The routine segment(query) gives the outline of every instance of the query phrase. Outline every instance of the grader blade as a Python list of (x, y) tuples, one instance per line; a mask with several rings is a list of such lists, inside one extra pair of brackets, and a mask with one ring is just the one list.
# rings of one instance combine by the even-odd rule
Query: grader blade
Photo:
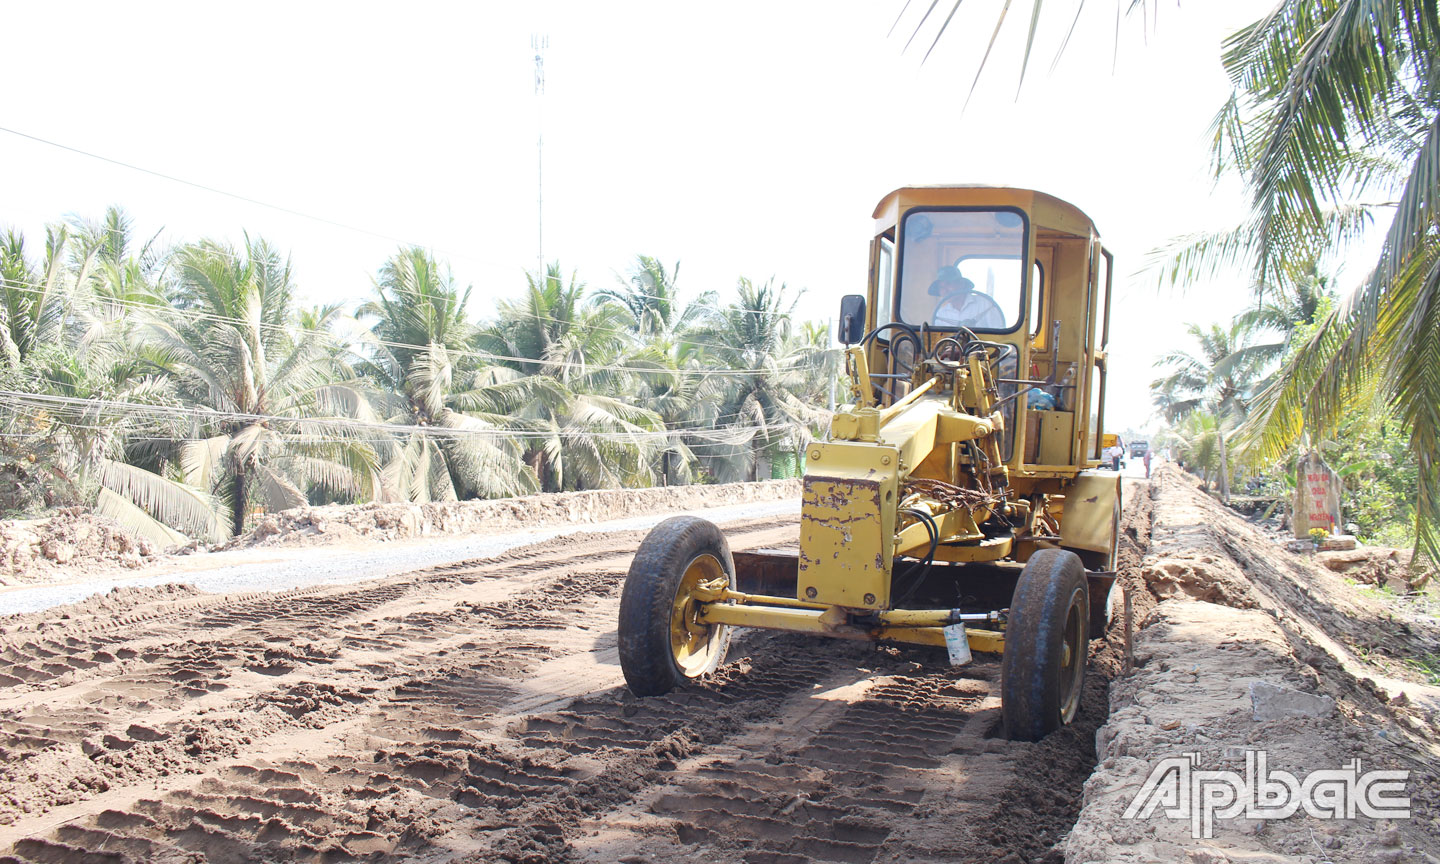
[(775, 550), (752, 550), (733, 552), (738, 590), (748, 594), (785, 597), (796, 597), (798, 574), (798, 553), (793, 551)]

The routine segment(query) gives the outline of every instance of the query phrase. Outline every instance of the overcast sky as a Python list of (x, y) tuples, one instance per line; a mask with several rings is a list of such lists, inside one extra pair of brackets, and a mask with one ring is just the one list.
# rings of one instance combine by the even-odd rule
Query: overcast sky
[[(1050, 63), (1075, 10), (1074, 0), (1051, 0), (1022, 91), (1015, 97), (1029, 3), (1017, 3), (968, 108), (966, 97), (1002, 0), (968, 0), (926, 63), (933, 22), (904, 50), (926, 2), (915, 2), (888, 38), (903, 1), (671, 3), (9, 3), (0, 74), (8, 83), (0, 126), (315, 217), (305, 218), (166, 180), (0, 132), (0, 224), (24, 229), (38, 255), (44, 224), (71, 213), (97, 217), (111, 202), (125, 206), (145, 236), (163, 228), (166, 241), (261, 234), (291, 252), (302, 295), (311, 303), (361, 300), (376, 269), (401, 241), (433, 247), (476, 292), (472, 316), (487, 317), (497, 297), (514, 296), (537, 261), (537, 132), (544, 135), (544, 254), (593, 285), (609, 283), (639, 252), (682, 263), (680, 285), (691, 293), (715, 287), (728, 300), (739, 275), (805, 288), (800, 314), (828, 320), (843, 294), (863, 290), (874, 204), (902, 185), (980, 182), (1036, 188), (1067, 199), (1091, 215), (1118, 261), (1109, 428), (1152, 426), (1147, 390), (1154, 357), (1184, 342), (1183, 322), (1227, 320), (1248, 301), (1243, 275), (1172, 294), (1141, 269), (1146, 251), (1177, 235), (1235, 224), (1245, 204), (1233, 185), (1216, 186), (1208, 176), (1206, 129), (1230, 90), (1219, 63), (1221, 38), (1262, 12), (1255, 0), (1159, 3), (1158, 18), (1127, 17), (1116, 31), (1115, 5), (1090, 1), (1057, 68)], [(532, 34), (548, 34), (545, 96), (535, 97)]]

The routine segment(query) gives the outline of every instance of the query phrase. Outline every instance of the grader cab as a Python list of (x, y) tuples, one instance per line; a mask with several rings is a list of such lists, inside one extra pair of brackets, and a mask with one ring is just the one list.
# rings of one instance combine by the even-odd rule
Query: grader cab
[(825, 636), (947, 648), (953, 663), (969, 662), (971, 651), (1002, 653), (1002, 714), (1010, 737), (1035, 741), (1074, 718), (1080, 703), (1089, 639), (1102, 635), (1110, 614), (1121, 504), (1119, 476), (1095, 470), (1100, 463), (1112, 261), (1091, 221), (1074, 206), (1043, 193), (1019, 189), (960, 186), (902, 188), (887, 195), (876, 208), (867, 294), (842, 298), (839, 337), (845, 348), (850, 403), (835, 412), (827, 438), (807, 447), (797, 550), (732, 553), (718, 527), (702, 519), (678, 516), (660, 524), (643, 541), (628, 573), (620, 608), (619, 654), (627, 684), (639, 696), (656, 695), (715, 669), (723, 659), (732, 627), (770, 628)]

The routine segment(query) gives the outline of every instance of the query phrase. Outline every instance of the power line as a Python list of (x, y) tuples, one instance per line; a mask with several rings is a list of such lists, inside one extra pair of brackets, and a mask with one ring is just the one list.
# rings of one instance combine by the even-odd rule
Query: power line
[[(678, 427), (661, 430), (596, 431), (592, 430), (475, 428), (404, 424), (339, 417), (307, 417), (217, 410), (209, 407), (164, 405), (92, 397), (86, 398), (0, 389), (0, 403), (22, 411), (26, 408), (66, 409), (95, 416), (100, 409), (112, 409), (110, 416), (137, 416), (159, 419), (185, 417), (203, 422), (285, 423), (343, 429), (357, 429), (442, 438), (473, 437), (527, 439), (551, 437), (589, 438), (625, 441), (672, 439), (678, 435), (714, 442), (732, 444), (750, 440), (748, 433), (773, 428), (778, 430), (802, 428), (801, 424), (774, 424), (766, 426), (722, 427)], [(82, 426), (97, 431), (111, 431), (108, 427)], [(458, 416), (477, 422), (472, 416), (456, 412)], [(354, 440), (351, 436), (334, 440)]]
[[(741, 377), (770, 375), (769, 370), (742, 369), (709, 369), (695, 370), (656, 368), (615, 364), (593, 364), (510, 355), (447, 346), (443, 347), (447, 353), (487, 360), (576, 369), (586, 372), (622, 371), (637, 374), (695, 376)], [(167, 303), (147, 303), (116, 298), (100, 298), (99, 303), (120, 305), (126, 308), (200, 320), (242, 325), (291, 335), (298, 334), (320, 335), (330, 338), (339, 338), (338, 334), (291, 325), (280, 325), (205, 312), (201, 310), (180, 308)], [(406, 350), (427, 351), (430, 346), (381, 339), (367, 328), (368, 337), (362, 340), (362, 344), (370, 344)], [(3, 285), (21, 292), (43, 295), (47, 293), (42, 284), (8, 280)], [(562, 323), (568, 323), (561, 319), (529, 313), (517, 312), (518, 317)], [(703, 347), (720, 348), (734, 347), (682, 338), (678, 341)], [(601, 331), (630, 336), (629, 331), (618, 328), (596, 327)], [(401, 291), (415, 296), (423, 296), (416, 292)]]
[[(493, 266), (503, 266), (497, 262), (399, 238), (380, 232), (297, 210), (171, 175), (6, 127), (0, 127), (0, 131), (76, 154), (208, 192), (343, 229), (392, 242), (402, 246), (424, 248), (452, 257)], [(542, 280), (548, 277), (543, 255), (543, 221), (540, 226), (539, 261), (536, 276)], [(537, 49), (537, 96), (543, 95), (543, 49)], [(772, 310), (739, 310), (750, 314), (787, 316), (792, 313)], [(637, 293), (636, 295), (647, 299), (674, 300), (662, 296)], [(730, 312), (729, 307), (706, 306), (701, 307)], [(545, 47), (548, 47), (548, 37), (543, 37)], [(543, 145), (542, 138), (537, 144), (537, 149)]]
[(105, 156), (13, 129), (0, 126), (0, 131), (66, 151), (183, 185), (269, 209), (403, 245), (418, 245), (389, 235), (253, 198)]

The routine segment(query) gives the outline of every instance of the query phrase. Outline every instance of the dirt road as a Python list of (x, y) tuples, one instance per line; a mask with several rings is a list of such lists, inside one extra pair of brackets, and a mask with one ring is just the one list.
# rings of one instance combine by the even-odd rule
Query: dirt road
[[(716, 679), (660, 699), (634, 700), (622, 687), (613, 634), (621, 580), (643, 531), (565, 536), (476, 560), (356, 584), (216, 596), (177, 588), (145, 588), (6, 620), (0, 630), (0, 862), (357, 860), (490, 861), (660, 861), (678, 856), (744, 862), (1060, 859), (1052, 847), (1077, 817), (1081, 785), (1094, 764), (1093, 735), (1105, 712), (1104, 676), (1091, 674), (1082, 722), (1033, 745), (999, 740), (998, 659), (953, 671), (935, 654), (757, 633), (740, 638)], [(795, 518), (772, 517), (725, 525), (734, 549), (793, 544)]]

